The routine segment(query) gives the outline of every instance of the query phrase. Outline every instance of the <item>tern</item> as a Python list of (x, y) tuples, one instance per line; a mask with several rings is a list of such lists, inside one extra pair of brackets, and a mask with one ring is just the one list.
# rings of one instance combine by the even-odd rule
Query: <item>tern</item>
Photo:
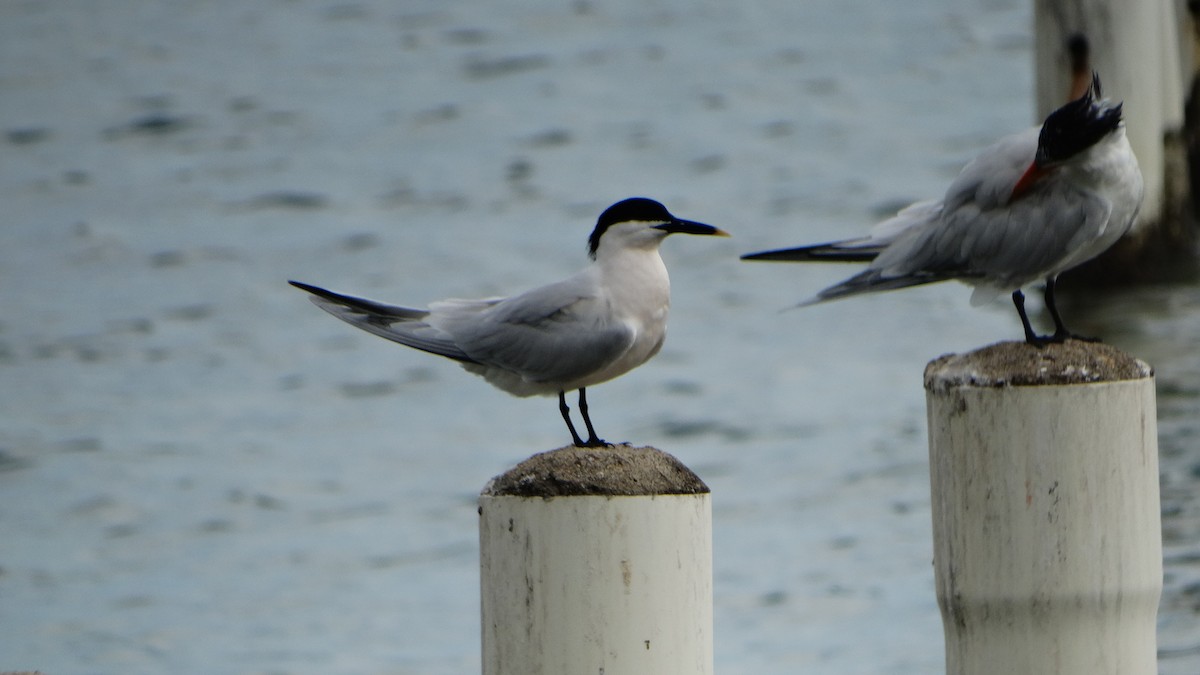
[[(972, 306), (985, 303), (1009, 291), (1024, 328), (1026, 342), (1039, 346), (1078, 337), (1067, 330), (1054, 302), (1056, 276), (1102, 253), (1133, 227), (1143, 197), (1143, 180), (1125, 132), (1121, 105), (1102, 99), (1100, 78), (1093, 73), (1091, 84), (1081, 96), (1051, 113), (1042, 125), (1001, 139), (966, 164), (940, 201), (918, 201), (874, 227), (866, 237), (744, 255), (744, 260), (868, 262), (866, 270), (822, 291), (801, 306), (869, 292), (889, 290), (954, 279), (973, 285)], [(1056, 328), (1052, 335), (1038, 336), (1025, 312), (1023, 286), (1041, 281), (1045, 283), (1044, 300)]]
[[(431, 303), (428, 309), (414, 309), (341, 294), (296, 281), (288, 283), (312, 294), (311, 301), (328, 313), (363, 330), (410, 347), (458, 361), (467, 371), (484, 377), (491, 385), (516, 396), (557, 395), (561, 414), (576, 446), (591, 447), (609, 445), (597, 436), (587, 409), (586, 388), (618, 377), (651, 359), (664, 345), (670, 297), (669, 277), (658, 247), (672, 233), (730, 236), (720, 228), (675, 217), (659, 202), (645, 198), (630, 198), (612, 205), (601, 214), (587, 242), (591, 264), (569, 278), (510, 297), (475, 300), (450, 299)], [(571, 420), (565, 392), (578, 389), (578, 407), (589, 436), (582, 440)]]

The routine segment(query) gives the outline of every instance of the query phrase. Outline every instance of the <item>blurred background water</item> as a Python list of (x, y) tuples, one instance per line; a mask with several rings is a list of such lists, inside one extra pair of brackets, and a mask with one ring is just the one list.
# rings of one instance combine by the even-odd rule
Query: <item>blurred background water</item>
[[(73, 1), (0, 4), (0, 486), (0, 668), (63, 673), (478, 673), (477, 493), (488, 479), (534, 452), (562, 446), (565, 434), (552, 399), (510, 399), (448, 362), (400, 348), (331, 320), (284, 283), (290, 277), (403, 304), (511, 293), (566, 275), (585, 263), (585, 239), (602, 208), (629, 195), (655, 196), (680, 216), (721, 225), (733, 240), (669, 239), (663, 249), (675, 284), (670, 336), (662, 353), (642, 369), (589, 391), (593, 418), (604, 438), (658, 446), (692, 466), (713, 488), (717, 671), (723, 673), (939, 673), (943, 668), (941, 625), (934, 596), (922, 369), (930, 358), (1022, 335), (1009, 304), (970, 308), (966, 287), (948, 284), (780, 312), (847, 273), (847, 268), (746, 265), (740, 252), (856, 234), (907, 201), (939, 195), (964, 162), (994, 139), (1033, 123), (1030, 4), (1019, 0), (911, 1), (512, 3), (356, 0), (162, 3)], [(1149, 361), (1157, 369), (1167, 578), (1160, 616), (1161, 673), (1200, 672), (1200, 285), (1188, 280), (1072, 296), (1063, 306), (1070, 324)]]

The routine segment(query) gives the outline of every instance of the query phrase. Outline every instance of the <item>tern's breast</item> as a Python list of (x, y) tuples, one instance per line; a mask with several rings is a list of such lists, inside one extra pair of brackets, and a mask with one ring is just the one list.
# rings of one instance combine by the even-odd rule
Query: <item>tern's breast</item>
[(615, 378), (643, 364), (659, 352), (665, 340), (670, 301), (670, 282), (664, 263), (656, 250), (643, 251), (631, 251), (606, 265), (602, 272), (602, 286), (611, 314), (611, 320), (623, 324), (634, 336), (628, 349), (611, 362), (585, 378), (576, 386), (588, 386)]

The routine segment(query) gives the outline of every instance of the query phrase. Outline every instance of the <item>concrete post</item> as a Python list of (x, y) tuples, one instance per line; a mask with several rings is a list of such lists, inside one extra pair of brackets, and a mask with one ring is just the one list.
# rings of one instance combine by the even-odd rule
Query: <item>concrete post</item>
[(673, 457), (655, 449), (618, 446), (599, 449), (568, 447), (534, 456), (489, 483), (480, 496), (483, 675), (712, 675), (712, 590), (711, 505), (707, 485)]
[(929, 364), (925, 376), (929, 428), (935, 575), (945, 634), (948, 675), (1035, 673), (1043, 675), (1156, 674), (1156, 610), (1163, 585), (1154, 383), (1150, 367), (1106, 345), (1069, 341), (1039, 349), (1023, 343), (1003, 343), (963, 355), (947, 355)]

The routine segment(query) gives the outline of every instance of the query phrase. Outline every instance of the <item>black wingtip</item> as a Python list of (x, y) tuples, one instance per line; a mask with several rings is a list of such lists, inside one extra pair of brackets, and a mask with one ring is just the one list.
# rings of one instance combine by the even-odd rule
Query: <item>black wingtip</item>
[(345, 302), (347, 297), (319, 287), (305, 283), (292, 280), (289, 280), (288, 283), (297, 288), (305, 291), (315, 296), (328, 300), (339, 302)]
[(796, 247), (784, 249), (775, 249), (744, 254), (740, 258), (741, 260), (754, 261), (801, 261), (811, 259), (813, 247), (807, 246), (805, 247)]
[(878, 256), (878, 251), (868, 250), (839, 249), (827, 244), (822, 245), (772, 250), (745, 254), (740, 256), (740, 260), (753, 261), (782, 262), (870, 262)]
[(739, 259), (747, 261), (770, 261), (787, 260), (791, 258), (782, 258), (778, 257), (779, 251), (762, 251), (764, 252), (749, 253), (741, 255)]

